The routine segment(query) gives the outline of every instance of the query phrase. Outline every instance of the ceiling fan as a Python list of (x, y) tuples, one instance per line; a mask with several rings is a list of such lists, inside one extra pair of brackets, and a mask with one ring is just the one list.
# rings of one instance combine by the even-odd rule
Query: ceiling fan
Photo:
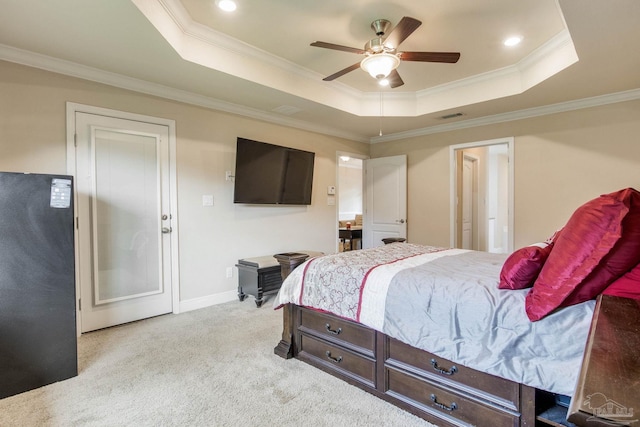
[(397, 50), (400, 44), (423, 23), (415, 18), (403, 17), (399, 23), (386, 35), (391, 25), (390, 21), (383, 19), (379, 19), (372, 22), (371, 26), (377, 37), (366, 43), (363, 49), (354, 48), (320, 41), (312, 42), (312, 46), (365, 55), (363, 60), (324, 78), (323, 81), (331, 81), (358, 68), (362, 68), (383, 84), (388, 83), (391, 88), (402, 86), (404, 82), (396, 70), (401, 61), (456, 63), (460, 56), (460, 52), (403, 52)]

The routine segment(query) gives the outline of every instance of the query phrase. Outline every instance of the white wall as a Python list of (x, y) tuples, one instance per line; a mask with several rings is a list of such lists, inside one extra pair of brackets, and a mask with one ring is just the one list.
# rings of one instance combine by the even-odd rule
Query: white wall
[[(305, 249), (327, 252), (336, 251), (335, 234), (336, 207), (327, 205), (326, 187), (337, 183), (336, 153), (340, 151), (368, 155), (368, 146), (364, 144), (271, 124), (132, 92), (19, 65), (0, 61), (0, 171), (66, 174), (66, 101), (176, 120), (177, 137), (177, 168), (181, 306), (188, 309), (235, 298), (238, 271), (234, 268), (234, 278), (226, 279), (226, 268), (235, 266), (237, 259)], [(225, 180), (225, 171), (234, 170), (236, 140), (238, 136), (316, 152), (313, 186), (312, 205), (302, 207), (260, 207), (232, 204), (233, 183)], [(214, 195), (214, 207), (202, 207), (203, 194)]]

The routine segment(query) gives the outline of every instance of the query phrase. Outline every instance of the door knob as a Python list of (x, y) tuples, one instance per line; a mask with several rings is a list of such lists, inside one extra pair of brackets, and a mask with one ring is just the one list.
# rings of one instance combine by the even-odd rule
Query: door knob
[(172, 228), (170, 227), (162, 227), (162, 232), (163, 234), (167, 234), (172, 232)]
[(399, 219), (401, 220), (397, 220), (395, 221), (401, 224), (404, 224), (405, 222), (405, 220), (403, 219)]

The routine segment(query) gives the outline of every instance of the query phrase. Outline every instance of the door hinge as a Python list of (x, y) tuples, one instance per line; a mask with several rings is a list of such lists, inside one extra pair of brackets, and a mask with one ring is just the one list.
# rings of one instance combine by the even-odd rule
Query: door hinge
[(81, 311), (81, 299), (82, 298), (78, 299), (78, 310)]
[(75, 219), (76, 225), (76, 229), (79, 230), (79, 217), (76, 217)]
[(74, 146), (76, 147), (78, 146), (77, 141), (77, 133), (74, 133)]

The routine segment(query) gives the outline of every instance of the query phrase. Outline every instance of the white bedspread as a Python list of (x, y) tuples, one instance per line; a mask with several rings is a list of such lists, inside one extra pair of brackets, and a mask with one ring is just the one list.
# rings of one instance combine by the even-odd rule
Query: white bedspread
[(361, 323), (406, 343), (468, 367), (551, 392), (567, 395), (573, 395), (594, 307), (593, 301), (566, 308), (537, 322), (529, 322), (524, 309), (524, 300), (528, 291), (498, 290), (499, 272), (507, 255), (452, 249), (446, 249), (402, 243), (310, 259), (300, 266), (286, 279), (274, 303), (276, 307), (291, 303), (326, 311)]

